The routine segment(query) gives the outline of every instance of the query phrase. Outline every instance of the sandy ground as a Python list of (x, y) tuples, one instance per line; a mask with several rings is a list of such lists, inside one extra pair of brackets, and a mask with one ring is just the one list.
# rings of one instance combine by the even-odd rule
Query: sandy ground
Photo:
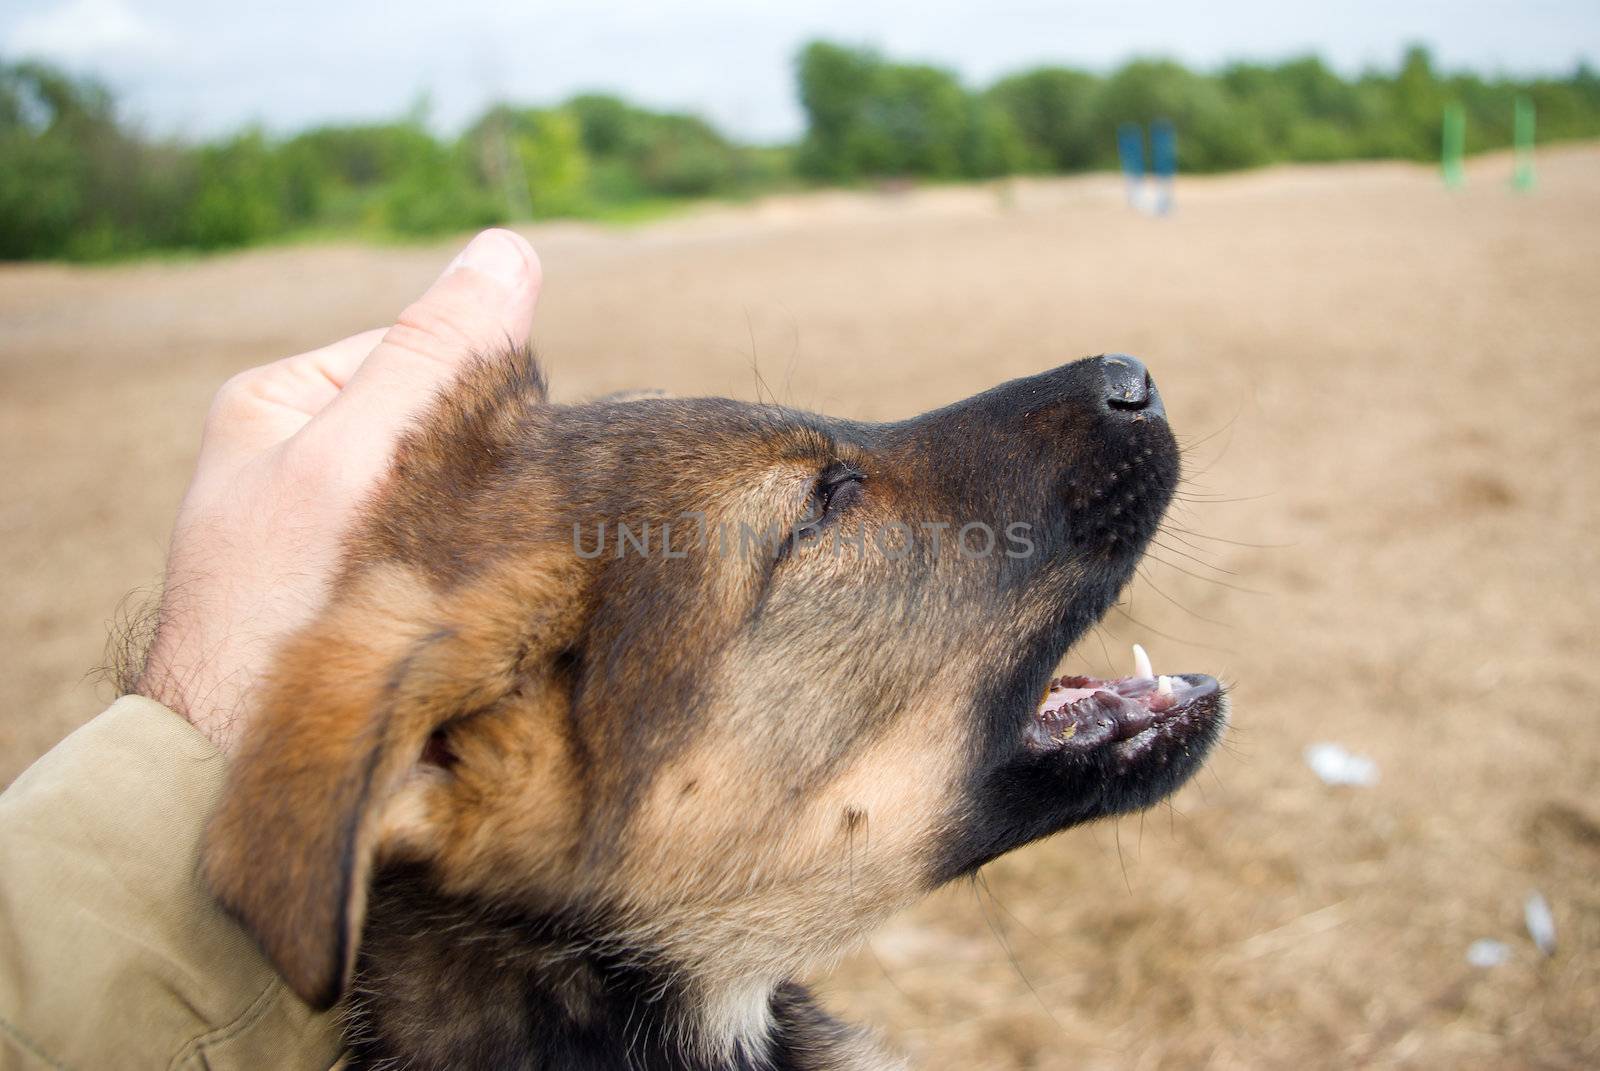
[[(1114, 179), (781, 199), (618, 232), (570, 226), (531, 229), (549, 278), (536, 338), (566, 399), (636, 385), (754, 397), (753, 354), (768, 385), (790, 402), (862, 419), (905, 416), (1087, 353), (1126, 349), (1150, 362), (1190, 452), (1191, 482), (1141, 584), (1069, 663), (1092, 673), (1142, 639), (1162, 669), (1211, 671), (1235, 683), (1236, 724), (1227, 747), (1168, 809), (1067, 834), (1015, 854), (895, 921), (821, 983), (836, 1009), (879, 1024), (928, 1068), (1381, 1067), (1579, 1067), (1600, 1065), (1600, 743), (1590, 675), (1597, 648), (1600, 411), (1600, 148), (1545, 152), (1536, 195), (1511, 195), (1505, 158), (1477, 161), (1465, 191), (1448, 194), (1429, 170), (1397, 165), (1291, 169), (1183, 183), (1176, 217), (1151, 221), (1126, 210)], [(450, 249), (317, 246), (107, 268), (0, 265), (0, 564), (9, 599), (0, 630), (0, 784), (99, 709), (108, 693), (87, 678), (120, 597), (155, 580), (210, 391), (231, 371), (387, 321), (446, 261)], [(1376, 760), (1382, 781), (1368, 789), (1324, 787), (1301, 758), (1313, 741), (1337, 741)], [(1560, 932), (1557, 955), (1540, 957), (1522, 929), (1522, 900), (1534, 888), (1550, 899)], [(1474, 969), (1464, 955), (1478, 937), (1508, 942), (1510, 963)]]

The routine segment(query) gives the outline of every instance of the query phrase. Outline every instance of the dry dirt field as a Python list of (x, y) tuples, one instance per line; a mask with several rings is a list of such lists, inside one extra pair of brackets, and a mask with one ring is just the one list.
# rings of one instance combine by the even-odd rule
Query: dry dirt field
[[(1292, 169), (1182, 182), (1177, 216), (1155, 221), (1129, 212), (1112, 177), (973, 188), (783, 198), (620, 231), (566, 225), (530, 228), (548, 275), (536, 337), (562, 399), (637, 385), (754, 397), (753, 357), (780, 400), (857, 418), (900, 418), (1084, 354), (1124, 349), (1148, 360), (1191, 452), (1188, 490), (1139, 585), (1068, 665), (1100, 673), (1142, 639), (1161, 669), (1213, 671), (1236, 686), (1231, 742), (1169, 808), (1060, 836), (1011, 856), (895, 921), (821, 983), (835, 1008), (879, 1024), (927, 1068), (1387, 1067), (1568, 1068), (1600, 1066), (1600, 708), (1592, 684), (1600, 619), (1600, 147), (1546, 151), (1535, 195), (1510, 194), (1506, 158), (1477, 160), (1465, 191), (1447, 193), (1430, 170), (1394, 164)], [(0, 625), (0, 785), (109, 698), (85, 673), (99, 661), (105, 624), (126, 592), (153, 583), (210, 392), (231, 371), (385, 322), (442, 267), (453, 249), (324, 245), (114, 267), (0, 266), (0, 563), (9, 596)], [(1372, 788), (1327, 788), (1301, 757), (1315, 741), (1339, 742), (1376, 760), (1382, 780)], [(1522, 898), (1535, 888), (1554, 906), (1560, 948), (1543, 958), (1522, 928)], [(1464, 958), (1475, 938), (1507, 941), (1511, 961), (1483, 970)]]

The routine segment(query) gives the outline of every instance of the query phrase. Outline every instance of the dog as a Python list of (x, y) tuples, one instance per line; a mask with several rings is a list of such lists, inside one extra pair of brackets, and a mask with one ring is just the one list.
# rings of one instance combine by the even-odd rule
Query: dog
[(901, 1066), (869, 1033), (826, 1014), (795, 980), (833, 961), (891, 913), (1008, 851), (1076, 824), (1145, 808), (1194, 773), (1226, 724), (1225, 691), (1208, 675), (1155, 675), (1141, 652), (1131, 678), (1051, 677), (1069, 647), (1118, 600), (1179, 483), (1180, 457), (1159, 392), (1139, 360), (1116, 354), (1076, 361), (899, 423), (866, 423), (723, 399), (622, 396), (571, 406), (553, 404), (530, 352), (477, 360), (399, 448), (387, 481), (362, 517), (324, 609), (280, 651), (207, 832), (203, 871), (218, 900), (246, 926), (295, 992), (316, 1008), (342, 1005), (353, 1067), (840, 1071)]

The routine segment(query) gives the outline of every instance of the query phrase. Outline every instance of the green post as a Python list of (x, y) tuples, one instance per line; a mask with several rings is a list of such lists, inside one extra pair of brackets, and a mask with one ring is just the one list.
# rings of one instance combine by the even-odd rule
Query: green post
[(1511, 187), (1518, 192), (1528, 192), (1534, 190), (1535, 180), (1533, 153), (1535, 133), (1535, 110), (1533, 102), (1526, 96), (1518, 96), (1514, 102), (1514, 169)]
[(1459, 102), (1445, 105), (1443, 116), (1442, 145), (1442, 174), (1447, 188), (1456, 189), (1464, 185), (1463, 159), (1465, 147), (1465, 110)]

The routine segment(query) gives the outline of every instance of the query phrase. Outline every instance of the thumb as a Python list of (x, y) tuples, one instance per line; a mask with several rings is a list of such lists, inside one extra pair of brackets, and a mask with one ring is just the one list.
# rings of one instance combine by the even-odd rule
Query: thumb
[(311, 425), (325, 424), (349, 447), (369, 446), (379, 455), (371, 460), (375, 469), (384, 465), (396, 439), (457, 375), (471, 357), (526, 343), (542, 278), (540, 262), (529, 242), (509, 230), (491, 229), (477, 235), (422, 297), (408, 307), (354, 373), (337, 398), (314, 419)]

